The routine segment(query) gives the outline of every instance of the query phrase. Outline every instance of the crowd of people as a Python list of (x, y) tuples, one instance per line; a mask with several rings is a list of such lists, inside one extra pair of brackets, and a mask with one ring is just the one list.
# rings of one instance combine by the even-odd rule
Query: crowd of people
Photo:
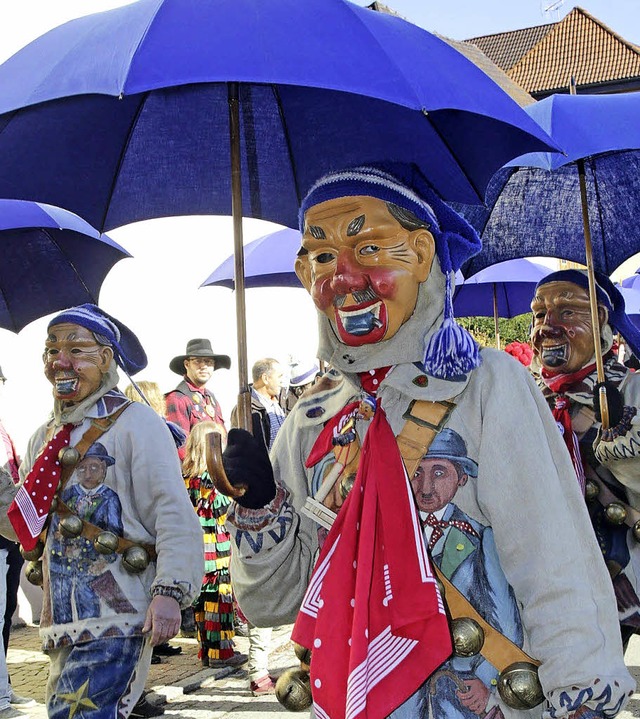
[[(192, 339), (168, 365), (181, 379), (165, 396), (156, 383), (132, 379), (148, 362), (134, 331), (93, 304), (66, 309), (49, 322), (42, 361), (54, 395), (51, 418), (33, 433), (22, 462), (3, 426), (0, 514), (4, 652), (0, 652), (0, 719), (12, 717), (27, 699), (12, 692), (5, 659), (22, 561), (28, 580), (43, 587), (40, 634), (51, 664), (46, 696), (49, 717), (148, 717), (163, 712), (144, 699), (149, 665), (182, 650), (168, 642), (179, 633), (197, 638), (202, 667), (247, 667), (249, 691), (255, 696), (276, 693), (285, 701), (295, 680), (318, 717), (357, 716), (356, 705), (378, 719), (516, 719), (609, 719), (622, 709), (636, 687), (623, 660), (627, 642), (640, 628), (640, 376), (619, 362), (613, 350), (616, 333), (634, 355), (640, 355), (640, 333), (628, 319), (620, 293), (607, 277), (596, 274), (596, 332), (585, 271), (569, 270), (549, 274), (535, 288), (529, 348), (511, 346), (506, 353), (480, 347), (454, 320), (451, 301), (455, 271), (480, 248), (476, 232), (428, 188), (380, 168), (362, 167), (321, 178), (304, 199), (300, 216), (302, 239), (295, 270), (318, 308), (323, 374), (314, 362), (284, 366), (271, 356), (253, 363), (248, 418), (235, 406), (228, 430), (220, 404), (207, 386), (215, 371), (232, 363), (205, 338)], [(301, 668), (276, 680), (268, 666), (272, 627), (292, 623)], [(213, 434), (223, 448), (221, 467), (208, 451)], [(248, 655), (236, 651), (235, 632), (248, 635)]]

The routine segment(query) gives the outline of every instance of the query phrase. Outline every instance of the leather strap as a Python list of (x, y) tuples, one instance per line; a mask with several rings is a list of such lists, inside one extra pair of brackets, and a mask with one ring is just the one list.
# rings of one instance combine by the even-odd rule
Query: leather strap
[[(137, 543), (123, 537), (118, 537), (118, 545), (114, 552), (121, 554), (131, 547), (136, 546), (143, 547), (147, 552), (151, 561), (157, 561), (157, 554), (154, 546), (141, 543)], [(102, 532), (109, 531), (99, 527), (86, 520), (81, 520), (83, 524), (83, 528), (80, 535), (93, 542)], [(67, 504), (58, 499), (58, 504), (55, 510), (61, 519), (72, 515), (78, 516)]]
[[(437, 402), (413, 400), (402, 417), (407, 420), (396, 440), (409, 477), (413, 476), (419, 464), (436, 436), (445, 426), (456, 404), (450, 400)], [(516, 662), (528, 662), (537, 666), (541, 663), (533, 659), (514, 643), (485, 621), (463, 594), (445, 577), (437, 566), (433, 563), (436, 575), (444, 587), (444, 599), (452, 619), (463, 618), (471, 618), (481, 626), (484, 632), (484, 643), (480, 652), (499, 672)]]
[(587, 474), (587, 479), (598, 485), (599, 491), (596, 499), (605, 509), (609, 504), (614, 503), (618, 504), (624, 507), (626, 513), (624, 522), (628, 527), (633, 528), (640, 519), (640, 511), (628, 504), (615, 495), (593, 470), (589, 466)]

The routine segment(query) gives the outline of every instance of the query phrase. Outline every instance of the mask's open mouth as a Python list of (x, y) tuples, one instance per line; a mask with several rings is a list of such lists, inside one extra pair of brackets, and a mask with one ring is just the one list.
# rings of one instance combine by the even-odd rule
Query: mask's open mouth
[(541, 348), (540, 356), (542, 363), (546, 366), (554, 368), (559, 367), (567, 363), (568, 359), (568, 346), (565, 342), (565, 344), (550, 346), (546, 346)]
[(339, 322), (345, 333), (357, 337), (367, 335), (377, 329), (382, 328), (384, 323), (381, 318), (384, 308), (384, 306), (381, 301), (377, 301), (376, 303), (368, 306), (352, 310), (344, 310), (338, 309), (337, 314)]

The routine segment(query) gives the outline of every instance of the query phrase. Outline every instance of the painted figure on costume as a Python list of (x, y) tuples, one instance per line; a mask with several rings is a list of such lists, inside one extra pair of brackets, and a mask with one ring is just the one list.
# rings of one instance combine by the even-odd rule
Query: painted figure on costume
[[(466, 455), (466, 444), (458, 432), (445, 428), (436, 437), (411, 481), (427, 544), (433, 561), (450, 581), (470, 600), (476, 598), (478, 611), (485, 619), (519, 646), (523, 643), (522, 627), (513, 592), (501, 571), (492, 529), (481, 524), (460, 510), (454, 502), (458, 489), (477, 476), (477, 463)], [(496, 688), (498, 672), (480, 655), (468, 658), (454, 656), (433, 674), (425, 686), (421, 716), (466, 717), (489, 716), (493, 719), (500, 719), (503, 715), (496, 703)]]
[(51, 663), (46, 700), (49, 719), (128, 717), (143, 691), (153, 647), (175, 636), (180, 626), (180, 607), (189, 606), (200, 586), (204, 566), (201, 529), (185, 493), (173, 437), (163, 419), (148, 406), (129, 400), (118, 388), (117, 363), (129, 376), (146, 367), (146, 353), (131, 330), (96, 306), (88, 304), (67, 309), (49, 322), (43, 357), (45, 374), (53, 388), (53, 414), (31, 437), (21, 469), (22, 482), (0, 525), (3, 533), (18, 538), (28, 561), (27, 575), (31, 582), (42, 584), (44, 598), (39, 632)]
[(538, 284), (532, 303), (533, 320), (531, 338), (542, 391), (553, 411), (573, 460), (578, 478), (585, 488), (587, 505), (599, 544), (613, 581), (624, 642), (640, 630), (640, 524), (636, 524), (640, 519), (640, 452), (639, 435), (640, 377), (618, 362), (612, 350), (614, 332), (620, 332), (635, 354), (640, 350), (640, 334), (626, 314), (622, 295), (606, 276), (596, 273), (596, 286), (601, 343), (606, 381), (605, 385), (609, 415), (609, 429), (602, 429), (587, 276), (583, 271), (567, 270), (551, 274)]
[[(117, 584), (108, 566), (118, 560), (115, 554), (100, 554), (89, 539), (81, 537), (65, 539), (60, 530), (58, 514), (54, 514), (51, 525), (52, 538), (49, 571), (54, 623), (59, 624), (72, 622), (74, 614), (81, 619), (100, 616), (100, 595), (93, 586), (104, 592), (105, 578), (109, 587), (109, 593), (104, 597), (104, 601), (112, 601), (118, 594), (123, 598), (122, 590)], [(87, 451), (84, 457), (78, 464), (67, 486), (60, 495), (60, 499), (81, 518), (120, 536), (123, 532), (121, 504), (117, 494), (104, 483), (108, 468), (116, 462), (100, 442), (95, 442)], [(130, 604), (127, 609), (132, 610)]]
[[(320, 357), (333, 369), (299, 399), (270, 452), (259, 461), (255, 440), (243, 430), (231, 430), (223, 460), (228, 479), (249, 489), (231, 504), (227, 520), (235, 541), (231, 570), (240, 603), (249, 619), (260, 626), (296, 621), (293, 639), (310, 651), (310, 682), (315, 716), (384, 719), (479, 717), (542, 719), (614, 717), (635, 686), (624, 665), (612, 589), (567, 452), (549, 410), (526, 369), (501, 352), (480, 348), (453, 319), (452, 298), (455, 270), (481, 248), (476, 233), (413, 173), (357, 168), (324, 176), (309, 191), (300, 208), (302, 243), (295, 270), (319, 309)], [(540, 694), (532, 679), (524, 695), (510, 695), (515, 664), (507, 656), (539, 665)], [(454, 630), (455, 655), (445, 606), (474, 629), (472, 650), (464, 651)], [(339, 451), (358, 439), (357, 467), (341, 460)], [(357, 411), (366, 397), (372, 412)], [(320, 522), (331, 529), (326, 537), (317, 529)], [(437, 589), (437, 570), (445, 592)]]

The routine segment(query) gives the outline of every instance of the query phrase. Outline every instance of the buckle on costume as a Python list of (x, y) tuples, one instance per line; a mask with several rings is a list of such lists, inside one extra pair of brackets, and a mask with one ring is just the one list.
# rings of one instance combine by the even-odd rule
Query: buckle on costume
[[(455, 404), (446, 400), (435, 401), (421, 400), (412, 400), (407, 409), (402, 416), (405, 420), (410, 421), (422, 427), (428, 428), (437, 433), (441, 431), (445, 426), (451, 413), (455, 407)], [(427, 409), (428, 420), (412, 413), (417, 402), (419, 409)], [(437, 419), (437, 424), (432, 423), (429, 419)], [(439, 419), (436, 416), (441, 412)]]

